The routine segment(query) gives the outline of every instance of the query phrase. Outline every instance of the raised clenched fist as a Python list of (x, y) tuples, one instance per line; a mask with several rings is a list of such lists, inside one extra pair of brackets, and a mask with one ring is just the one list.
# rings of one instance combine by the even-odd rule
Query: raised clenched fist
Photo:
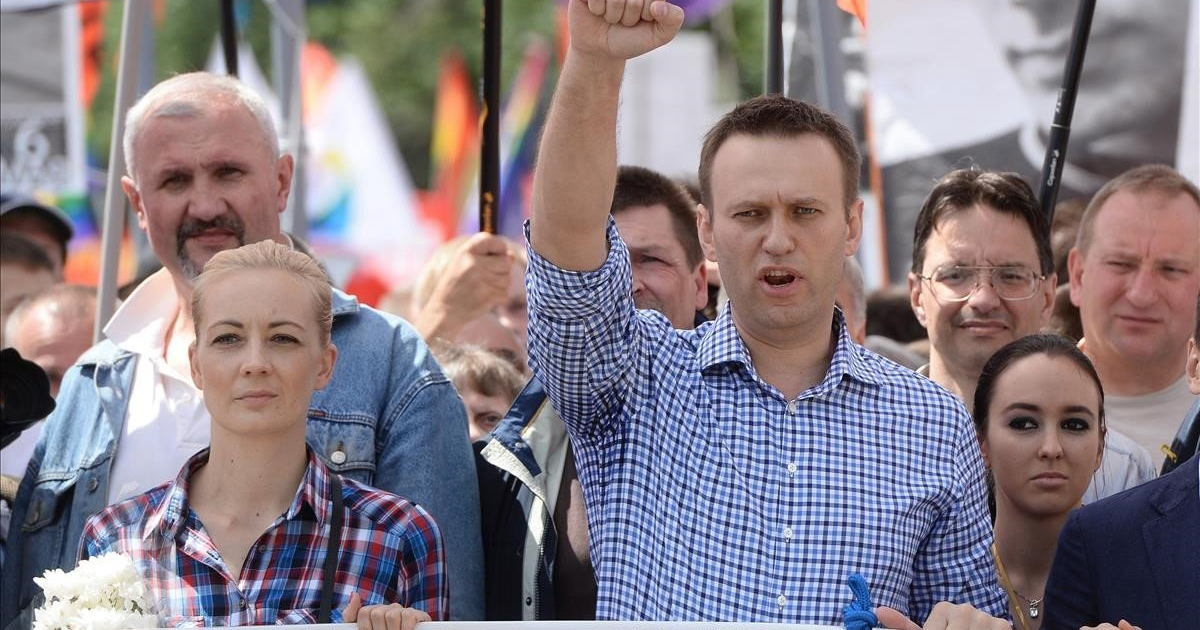
[(650, 51), (670, 41), (683, 24), (684, 14), (681, 8), (664, 0), (571, 0), (568, 15), (572, 50), (579, 54), (622, 60), (630, 59)]

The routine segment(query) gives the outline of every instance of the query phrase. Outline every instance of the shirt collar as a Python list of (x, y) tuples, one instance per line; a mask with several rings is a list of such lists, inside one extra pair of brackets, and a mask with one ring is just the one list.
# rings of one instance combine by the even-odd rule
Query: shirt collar
[(360, 305), (356, 297), (333, 288), (331, 298), (331, 313), (334, 318), (344, 315), (357, 313), (360, 309)]
[[(706, 371), (716, 366), (731, 363), (743, 365), (753, 372), (752, 360), (732, 318), (732, 304), (727, 302), (709, 329), (705, 331), (698, 347), (698, 358), (701, 371)], [(874, 385), (879, 384), (879, 378), (864, 360), (863, 349), (851, 341), (841, 310), (835, 307), (832, 329), (838, 337), (826, 378), (814, 389), (819, 393), (836, 386), (847, 376), (861, 382)]]
[(164, 267), (144, 280), (115, 313), (104, 328), (104, 334), (121, 349), (134, 353), (152, 356), (162, 356), (167, 328), (173, 324), (178, 310), (178, 297), (171, 274)]
[(332, 498), (330, 483), (332, 473), (309, 447), (307, 451), (308, 461), (308, 467), (297, 495), (286, 513), (286, 519), (294, 519), (306, 504), (311, 509), (318, 523), (324, 523), (332, 512)]
[[(164, 499), (156, 509), (148, 515), (143, 536), (148, 537), (158, 530), (164, 538), (176, 540), (186, 524), (189, 508), (188, 502), (189, 480), (193, 473), (208, 462), (210, 449), (206, 448), (191, 457), (174, 480), (168, 485)], [(295, 519), (307, 505), (319, 523), (324, 523), (331, 513), (332, 501), (329, 478), (331, 473), (310, 448), (306, 448), (308, 466), (295, 496), (283, 517), (286, 521)]]
[(876, 366), (871, 365), (866, 358), (868, 351), (863, 347), (854, 343), (850, 336), (843, 314), (840, 308), (835, 307), (835, 315), (834, 328), (839, 336), (834, 358), (836, 362), (839, 353), (844, 354), (847, 367), (845, 373), (855, 380), (869, 385), (880, 385), (881, 381)]
[(187, 501), (190, 477), (194, 472), (207, 463), (209, 456), (209, 449), (205, 448), (189, 458), (176, 477), (167, 487), (165, 496), (157, 508), (148, 515), (143, 536), (148, 537), (158, 530), (164, 538), (175, 540), (184, 527), (189, 508)]
[(749, 368), (752, 364), (749, 354), (732, 318), (732, 306), (731, 302), (726, 302), (708, 329), (703, 332), (698, 349), (698, 359), (701, 370), (705, 371), (722, 364), (731, 363), (740, 364)]

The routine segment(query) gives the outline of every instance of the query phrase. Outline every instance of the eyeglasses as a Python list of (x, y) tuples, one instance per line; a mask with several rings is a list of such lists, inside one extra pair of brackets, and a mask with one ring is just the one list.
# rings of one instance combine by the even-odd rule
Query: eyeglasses
[(950, 302), (966, 301), (979, 287), (985, 278), (999, 298), (1010, 301), (1018, 301), (1028, 299), (1036, 295), (1040, 282), (1046, 278), (1027, 268), (1019, 266), (983, 266), (945, 265), (934, 270), (930, 276), (918, 276), (929, 283), (932, 292), (937, 299)]

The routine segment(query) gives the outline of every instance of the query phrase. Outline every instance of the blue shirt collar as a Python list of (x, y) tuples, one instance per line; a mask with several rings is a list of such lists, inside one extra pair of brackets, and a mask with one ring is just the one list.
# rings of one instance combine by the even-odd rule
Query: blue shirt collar
[[(697, 358), (701, 371), (706, 372), (718, 366), (729, 364), (741, 365), (757, 378), (748, 350), (737, 329), (732, 317), (732, 305), (727, 302), (718, 315), (717, 319), (708, 326), (707, 330), (700, 329), (701, 337), (697, 351)], [(820, 394), (832, 390), (847, 377), (866, 384), (879, 385), (879, 379), (864, 363), (861, 353), (865, 351), (851, 341), (841, 310), (835, 307), (832, 327), (838, 338), (825, 379), (810, 392)]]

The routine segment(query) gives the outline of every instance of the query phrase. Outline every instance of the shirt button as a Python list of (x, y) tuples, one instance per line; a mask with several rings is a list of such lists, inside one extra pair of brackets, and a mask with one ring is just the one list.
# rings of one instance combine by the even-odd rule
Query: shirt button
[(331, 454), (330, 459), (332, 463), (339, 465), (345, 463), (347, 457), (345, 452), (341, 450), (336, 450)]
[(789, 462), (787, 465), (787, 470), (790, 475), (793, 475), (797, 472), (798, 468), (797, 464), (793, 462)]
[(246, 610), (248, 605), (248, 604), (245, 598), (243, 597), (240, 602), (240, 609), (242, 610)]
[(798, 412), (799, 403), (797, 400), (793, 400), (787, 403), (787, 412), (794, 415)]
[(525, 605), (527, 606), (531, 606), (533, 602), (532, 598), (530, 597), (526, 597), (525, 600)]
[(791, 540), (793, 536), (793, 531), (791, 527), (785, 527), (783, 531), (783, 537), (787, 540)]
[(778, 606), (781, 608), (785, 607), (787, 603), (787, 599), (785, 595), (782, 594), (778, 596), (777, 601)]
[(89, 492), (95, 492), (98, 487), (98, 480), (93, 476), (89, 481), (88, 488)]

